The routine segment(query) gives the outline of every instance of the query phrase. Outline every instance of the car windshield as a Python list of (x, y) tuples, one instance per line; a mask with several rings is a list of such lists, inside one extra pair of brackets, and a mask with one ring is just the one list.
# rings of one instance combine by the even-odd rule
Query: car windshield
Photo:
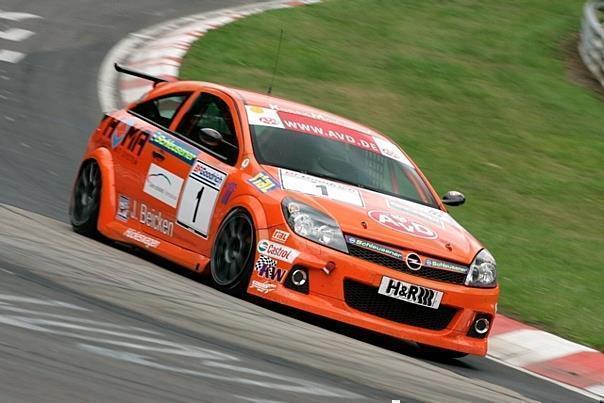
[(349, 184), (436, 208), (438, 207), (426, 185), (413, 166), (383, 155), (379, 153), (346, 141), (346, 136), (339, 140), (278, 127), (259, 125), (250, 125), (254, 149), (257, 160), (262, 164), (283, 168)]

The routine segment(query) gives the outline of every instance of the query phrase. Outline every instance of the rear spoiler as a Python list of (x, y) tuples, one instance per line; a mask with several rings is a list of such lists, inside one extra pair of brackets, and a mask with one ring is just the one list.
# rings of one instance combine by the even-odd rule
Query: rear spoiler
[(114, 63), (114, 67), (117, 72), (123, 73), (144, 79), (153, 82), (155, 87), (158, 83), (168, 82), (168, 80), (141, 72), (123, 67), (118, 64), (119, 63)]

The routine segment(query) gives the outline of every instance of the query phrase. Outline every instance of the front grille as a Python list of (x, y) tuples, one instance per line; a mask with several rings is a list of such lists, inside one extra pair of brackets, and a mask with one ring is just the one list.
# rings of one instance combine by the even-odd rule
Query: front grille
[(457, 312), (457, 309), (449, 306), (441, 305), (438, 309), (434, 309), (409, 303), (386, 296), (378, 294), (378, 288), (354, 281), (349, 279), (344, 279), (344, 294), (346, 304), (352, 308), (373, 315), (395, 322), (432, 330), (441, 330), (446, 328)]
[(427, 278), (434, 280), (455, 284), (465, 284), (466, 274), (454, 272), (423, 266), (417, 271), (410, 270), (404, 262), (395, 258), (348, 243), (347, 246), (350, 255), (361, 259), (411, 275)]

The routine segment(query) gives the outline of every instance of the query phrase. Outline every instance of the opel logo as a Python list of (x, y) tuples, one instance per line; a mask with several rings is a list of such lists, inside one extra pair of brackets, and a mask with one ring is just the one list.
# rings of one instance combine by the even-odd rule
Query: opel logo
[(422, 264), (422, 262), (420, 258), (417, 254), (413, 253), (408, 253), (405, 260), (406, 264), (410, 270), (417, 271), (421, 268)]

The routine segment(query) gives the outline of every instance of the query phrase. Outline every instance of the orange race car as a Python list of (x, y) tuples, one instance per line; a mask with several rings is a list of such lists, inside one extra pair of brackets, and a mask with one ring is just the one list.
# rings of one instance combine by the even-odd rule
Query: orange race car
[(201, 82), (180, 81), (169, 82), (115, 65), (119, 71), (154, 81), (154, 89), (126, 108), (106, 115), (91, 137), (74, 186), (70, 209), (71, 223), (75, 231), (85, 234), (102, 233), (105, 237), (139, 246), (195, 271), (208, 271), (217, 288), (234, 293), (246, 293), (374, 331), (419, 343), (424, 349), (450, 357), (471, 354), (486, 355), (487, 339), (496, 310), (499, 291), (496, 280), (496, 263), (491, 254), (447, 213), (444, 205), (461, 205), (465, 199), (460, 192), (448, 192), (441, 200), (414, 162), (388, 138), (367, 127), (317, 109), (262, 94)]

